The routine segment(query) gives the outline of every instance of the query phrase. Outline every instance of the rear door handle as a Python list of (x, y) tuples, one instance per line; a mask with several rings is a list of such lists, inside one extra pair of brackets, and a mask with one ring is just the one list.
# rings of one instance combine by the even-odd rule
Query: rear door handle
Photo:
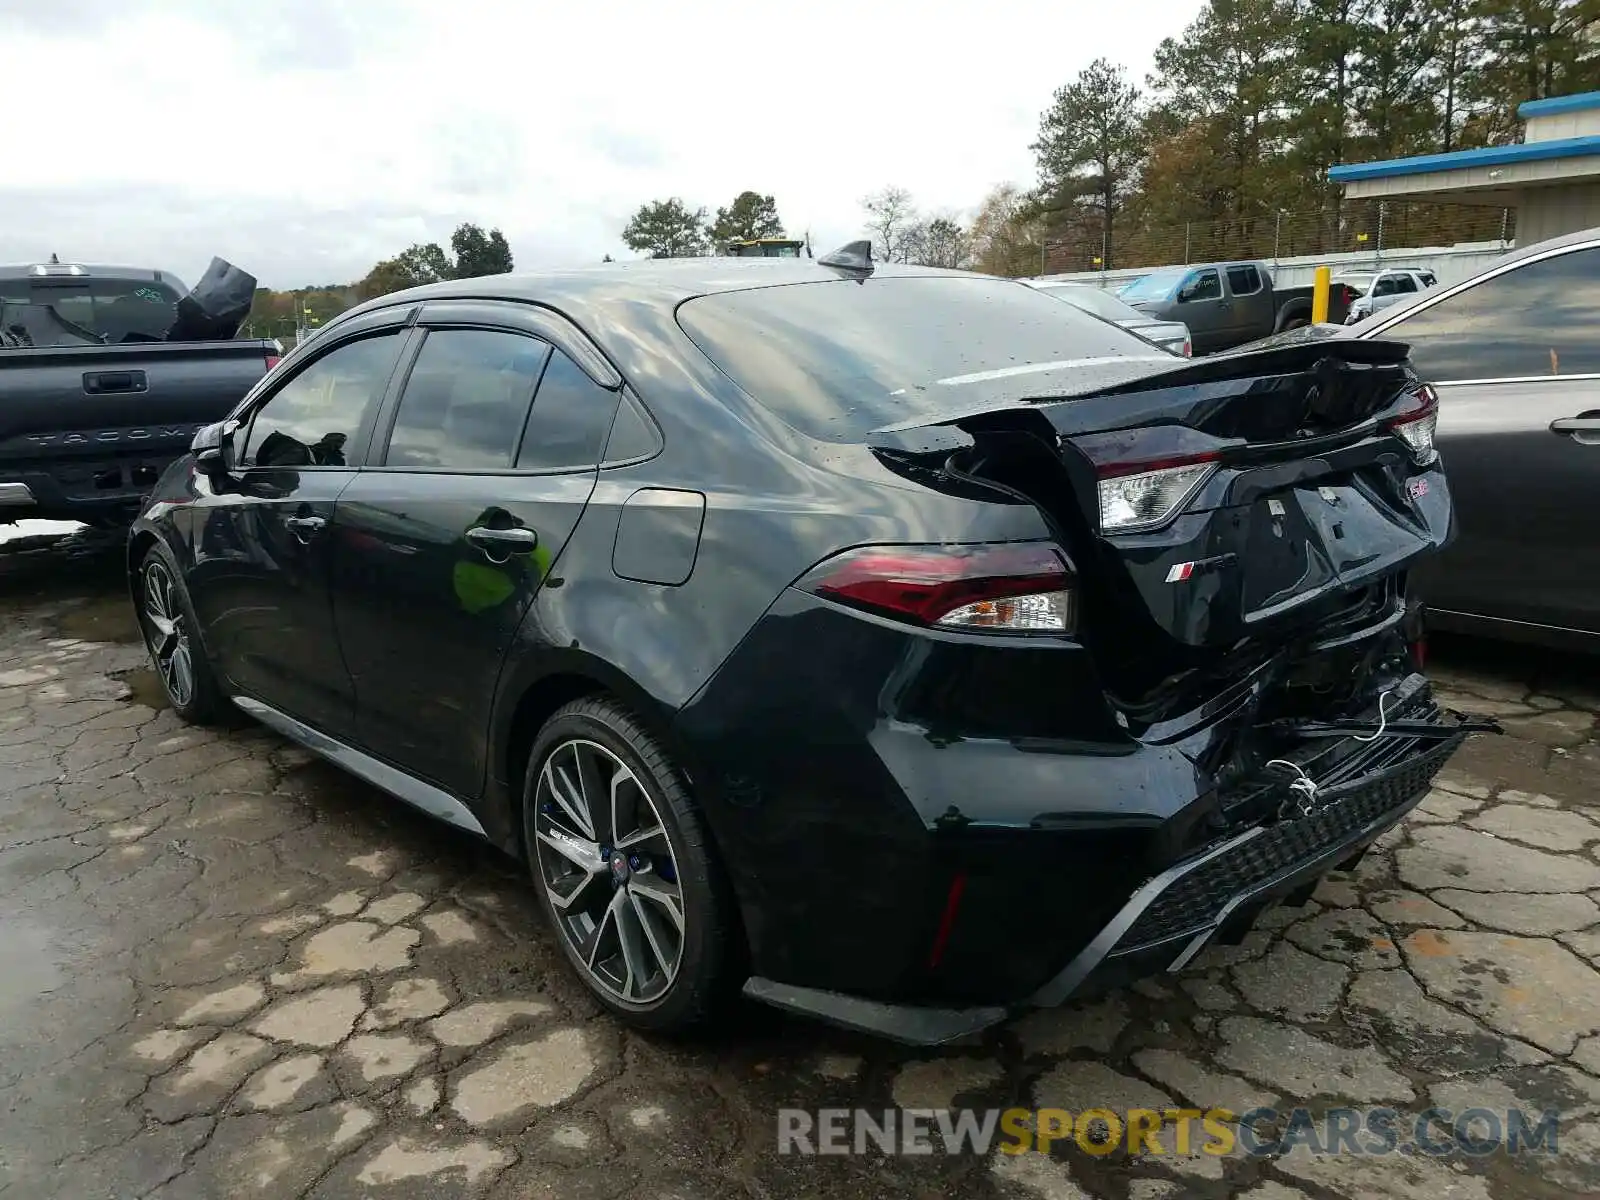
[(148, 389), (145, 372), (140, 370), (116, 371), (84, 372), (82, 379), (84, 393), (91, 395), (144, 392)]
[(324, 528), (327, 523), (326, 517), (314, 516), (299, 516), (287, 518), (285, 524), (290, 530), (303, 539), (315, 534)]
[(1587, 415), (1553, 420), (1549, 427), (1550, 431), (1558, 435), (1570, 437), (1581, 444), (1592, 445), (1600, 445), (1600, 416)]
[(489, 556), (504, 561), (511, 553), (530, 551), (538, 547), (538, 536), (535, 530), (524, 527), (498, 528), (486, 526), (478, 526), (469, 529), (465, 535), (467, 540), (480, 548)]

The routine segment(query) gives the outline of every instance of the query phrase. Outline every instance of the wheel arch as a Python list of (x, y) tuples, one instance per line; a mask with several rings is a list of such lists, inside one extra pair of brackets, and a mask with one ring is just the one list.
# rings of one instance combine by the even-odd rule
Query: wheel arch
[(1298, 317), (1310, 317), (1312, 309), (1312, 303), (1309, 298), (1297, 297), (1284, 303), (1278, 310), (1275, 321), (1274, 332), (1281, 332), (1287, 322)]
[(622, 672), (600, 658), (580, 650), (541, 651), (535, 656), (540, 661), (507, 672), (496, 709), (490, 747), (492, 782), (506, 801), (505, 828), (509, 845), (520, 850), (522, 837), (519, 815), (522, 785), (530, 753), (540, 730), (557, 710), (578, 699), (603, 696), (621, 703), (668, 752), (692, 789), (695, 776), (686, 758), (684, 746), (674, 732), (670, 710)]

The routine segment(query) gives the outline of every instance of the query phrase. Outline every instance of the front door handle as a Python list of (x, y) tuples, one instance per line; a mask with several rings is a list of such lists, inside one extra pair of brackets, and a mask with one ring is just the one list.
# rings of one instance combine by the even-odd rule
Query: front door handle
[(538, 547), (538, 536), (535, 530), (523, 527), (498, 528), (487, 526), (478, 526), (469, 529), (465, 535), (467, 540), (480, 548), (493, 561), (504, 562), (512, 553), (532, 551)]
[(1561, 436), (1569, 437), (1581, 444), (1588, 445), (1600, 445), (1600, 415), (1583, 414), (1579, 416), (1554, 420), (1549, 427), (1551, 432)]
[(286, 518), (285, 525), (302, 541), (321, 531), (327, 524), (326, 518), (320, 516), (309, 515)]

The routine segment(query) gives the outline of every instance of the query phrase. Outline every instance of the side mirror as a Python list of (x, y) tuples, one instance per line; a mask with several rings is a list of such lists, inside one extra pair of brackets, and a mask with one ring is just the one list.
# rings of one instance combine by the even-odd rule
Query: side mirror
[(194, 455), (197, 468), (202, 473), (213, 478), (226, 475), (230, 469), (232, 435), (235, 427), (233, 422), (226, 421), (208, 425), (197, 431), (191, 442), (190, 451)]

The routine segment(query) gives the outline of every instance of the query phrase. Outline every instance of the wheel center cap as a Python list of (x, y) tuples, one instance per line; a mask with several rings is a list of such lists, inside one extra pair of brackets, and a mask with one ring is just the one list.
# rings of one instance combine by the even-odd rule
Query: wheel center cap
[(612, 877), (615, 883), (619, 885), (626, 883), (630, 877), (631, 873), (626, 856), (617, 854), (612, 857), (610, 865)]

